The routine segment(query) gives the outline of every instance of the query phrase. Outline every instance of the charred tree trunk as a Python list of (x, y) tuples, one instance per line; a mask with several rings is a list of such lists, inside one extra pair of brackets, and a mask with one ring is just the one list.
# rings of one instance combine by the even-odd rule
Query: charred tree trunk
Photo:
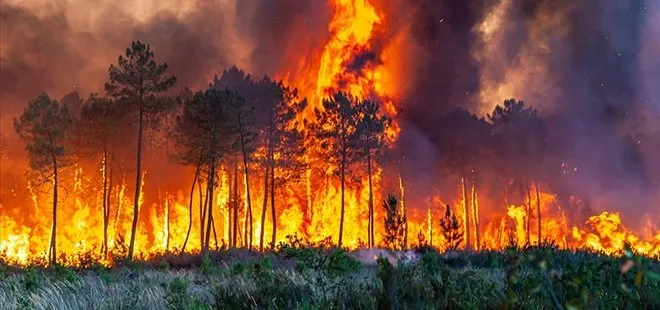
[(240, 115), (238, 119), (240, 131), (240, 140), (242, 153), (243, 157), (243, 161), (245, 172), (246, 195), (247, 203), (246, 218), (244, 230), (244, 234), (246, 237), (244, 242), (248, 243), (248, 248), (252, 248), (253, 230), (252, 214), (251, 201), (249, 179), (249, 174), (248, 155), (246, 149), (244, 138), (244, 132)]
[(234, 163), (234, 186), (233, 191), (234, 189), (233, 212), (233, 237), (232, 241), (233, 247), (237, 247), (238, 225), (238, 208), (239, 204), (238, 187), (238, 164), (236, 160)]
[(199, 207), (200, 229), (200, 246), (202, 247), (204, 244), (205, 222), (206, 202), (204, 201), (202, 188), (202, 184), (201, 179), (198, 183), (199, 199)]
[(141, 170), (142, 152), (143, 128), (143, 119), (144, 115), (143, 106), (143, 100), (142, 95), (140, 95), (139, 102), (139, 113), (137, 146), (136, 173), (135, 193), (133, 211), (133, 216), (129, 249), (128, 257), (129, 261), (133, 259), (135, 241), (136, 233), (139, 211), (139, 201), (141, 192), (142, 174)]
[(214, 240), (215, 250), (219, 249), (218, 248), (218, 241), (216, 229), (214, 219), (211, 213), (211, 221), (210, 219), (212, 229), (213, 231)]
[(268, 153), (266, 157), (264, 176), (264, 188), (263, 205), (261, 217), (260, 236), (260, 241), (259, 248), (262, 253), (264, 249), (263, 247), (265, 233), (265, 223), (267, 207), (268, 191), (269, 170), (270, 162), (269, 164), (270, 156), (270, 144), (268, 147)]
[(345, 177), (346, 155), (346, 150), (344, 146), (342, 150), (341, 166), (340, 170), (341, 186), (341, 202), (340, 221), (339, 234), (338, 243), (338, 247), (342, 248), (343, 234), (344, 219), (345, 211)]
[(210, 234), (213, 227), (212, 211), (213, 201), (213, 194), (215, 186), (215, 160), (212, 160), (208, 178), (207, 185), (206, 204), (209, 203), (205, 208), (208, 213), (206, 214), (207, 220), (207, 225), (204, 239), (203, 252), (208, 252), (209, 248)]
[(183, 244), (182, 246), (181, 253), (182, 255), (185, 251), (186, 246), (191, 232), (193, 219), (193, 199), (195, 186), (199, 175), (199, 171), (201, 166), (201, 157), (200, 155), (200, 160), (197, 165), (196, 168), (191, 188), (190, 192), (189, 201), (189, 223), (187, 233)]
[(170, 211), (169, 198), (168, 196), (169, 194), (166, 190), (165, 195), (165, 202), (166, 222), (166, 232), (165, 230), (166, 236), (166, 253), (169, 253), (170, 235)]
[(227, 214), (227, 220), (228, 224), (227, 231), (229, 247), (231, 248), (234, 246), (233, 241), (233, 220), (234, 198), (233, 191), (234, 187), (233, 180), (234, 180), (234, 176), (230, 168), (228, 168), (228, 191)]
[[(104, 241), (105, 249), (104, 247), (103, 258), (107, 257), (107, 254), (109, 250), (107, 243), (107, 235), (108, 231), (111, 208), (110, 209), (111, 204), (113, 181), (112, 183), (113, 177), (113, 169), (110, 163), (109, 168), (110, 170), (107, 178), (108, 182), (107, 193), (106, 204), (106, 208), (104, 216)], [(111, 161), (115, 160), (114, 159), (114, 151), (112, 156), (111, 154)]]
[(400, 175), (401, 202), (400, 200), (401, 208), (401, 210), (403, 218), (403, 238), (402, 245), (401, 249), (405, 249), (407, 248), (408, 240), (408, 231), (407, 210), (405, 204), (405, 188), (403, 184), (403, 179)]
[(102, 207), (103, 229), (103, 243), (101, 247), (101, 254), (104, 258), (107, 253), (107, 226), (108, 228), (107, 218), (106, 214), (108, 213), (108, 175), (107, 168), (108, 170), (107, 157), (107, 145), (108, 144), (104, 143), (103, 148), (103, 157), (102, 190), (102, 196), (103, 194), (102, 203)]
[(53, 208), (52, 227), (50, 245), (50, 263), (53, 265), (57, 264), (56, 238), (57, 218), (57, 211), (58, 189), (58, 169), (56, 157), (54, 155), (52, 156), (53, 174), (54, 174), (53, 179)]
[(271, 172), (270, 176), (271, 178), (270, 182), (271, 214), (272, 225), (271, 244), (272, 249), (274, 249), (276, 244), (277, 228), (277, 218), (275, 202), (275, 169), (274, 152), (272, 144), (270, 150), (270, 154)]
[(538, 221), (538, 243), (537, 243), (540, 247), (542, 240), (542, 222), (541, 207), (540, 198), (539, 185), (538, 181), (535, 181), (536, 193), (536, 202)]
[(525, 182), (526, 186), (527, 202), (527, 210), (526, 215), (527, 213), (526, 224), (526, 234), (527, 244), (530, 245), (531, 243), (531, 232), (530, 234), (531, 226), (531, 217), (532, 213), (531, 200), (530, 184), (529, 182)]
[(372, 181), (371, 158), (371, 152), (367, 152), (368, 176), (369, 194), (368, 207), (369, 211), (368, 232), (368, 238), (369, 248), (373, 247), (375, 242), (374, 239), (374, 224), (375, 226), (374, 217), (373, 192)]

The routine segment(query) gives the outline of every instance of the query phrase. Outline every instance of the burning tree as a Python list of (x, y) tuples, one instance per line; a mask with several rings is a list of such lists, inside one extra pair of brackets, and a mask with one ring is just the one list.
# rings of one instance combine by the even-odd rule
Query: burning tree
[(476, 180), (479, 170), (479, 163), (485, 154), (485, 150), (489, 145), (491, 127), (484, 119), (480, 118), (464, 109), (459, 108), (443, 117), (438, 135), (434, 139), (439, 148), (444, 154), (445, 163), (461, 181), (460, 185), (462, 194), (464, 223), (465, 228), (464, 237), (467, 247), (472, 245), (470, 217), (474, 224), (475, 240), (474, 244), (478, 249), (480, 245), (479, 234), (479, 227), (476, 192), (471, 190), (475, 187)]
[(106, 257), (108, 249), (108, 237), (107, 233), (109, 224), (112, 189), (113, 170), (115, 158), (115, 152), (124, 133), (122, 121), (124, 116), (124, 108), (122, 104), (114, 102), (112, 99), (92, 94), (81, 107), (80, 116), (76, 138), (77, 153), (86, 156), (90, 156), (101, 162), (102, 168), (102, 207), (103, 229), (103, 243), (101, 246), (101, 252)]
[(392, 195), (388, 195), (388, 198), (383, 203), (383, 207), (386, 213), (384, 220), (385, 235), (383, 241), (385, 246), (397, 250), (404, 249), (404, 229), (406, 222), (402, 211), (396, 198)]
[(447, 249), (455, 250), (459, 247), (463, 240), (463, 233), (462, 227), (460, 223), (456, 218), (455, 214), (451, 210), (449, 205), (445, 205), (445, 213), (444, 217), (440, 220), (440, 224), (442, 231), (443, 236), (447, 244)]
[[(264, 199), (261, 219), (260, 250), (263, 250), (263, 245), (268, 195), (270, 194), (272, 225), (271, 244), (275, 246), (277, 226), (275, 201), (276, 179), (279, 184), (296, 180), (306, 170), (306, 164), (304, 158), (305, 151), (304, 144), (304, 134), (299, 128), (296, 116), (304, 110), (307, 105), (307, 101), (298, 99), (297, 91), (286, 86), (281, 82), (275, 82), (266, 78), (257, 83), (264, 94), (264, 99), (261, 103), (263, 108), (261, 121), (264, 134), (263, 141), (266, 152), (264, 163)], [(280, 172), (280, 177), (276, 176), (276, 171)]]
[(342, 243), (345, 208), (345, 189), (346, 171), (349, 165), (357, 161), (355, 154), (357, 124), (359, 123), (359, 115), (356, 108), (357, 100), (348, 94), (343, 92), (337, 92), (328, 99), (323, 99), (323, 109), (315, 109), (316, 123), (311, 124), (311, 132), (320, 143), (321, 158), (326, 158), (329, 163), (334, 166), (339, 166), (339, 172), (341, 187), (341, 204), (338, 246), (341, 247)]
[[(254, 106), (250, 106), (246, 103), (245, 99), (236, 93), (233, 100), (229, 100), (231, 116), (230, 122), (233, 126), (234, 133), (239, 137), (235, 148), (239, 150), (242, 156), (244, 168), (246, 187), (247, 210), (245, 214), (246, 218), (244, 230), (244, 244), (249, 242), (248, 246), (252, 247), (252, 229), (253, 231), (250, 191), (249, 178), (249, 159), (250, 155), (254, 150), (256, 146), (256, 132), (254, 126)], [(234, 214), (236, 215), (238, 210), (235, 205)]]
[(51, 264), (57, 264), (56, 236), (58, 192), (58, 174), (59, 170), (69, 164), (65, 159), (70, 152), (69, 143), (70, 133), (73, 126), (73, 118), (66, 105), (61, 105), (45, 93), (30, 101), (19, 119), (14, 119), (14, 128), (21, 140), (25, 143), (30, 161), (30, 168), (39, 183), (46, 182), (51, 178), (53, 183), (52, 228), (49, 249), (49, 259)]
[(375, 242), (374, 237), (374, 228), (375, 224), (374, 217), (372, 173), (372, 164), (380, 162), (383, 157), (384, 152), (388, 143), (385, 136), (386, 129), (390, 126), (392, 119), (379, 113), (379, 105), (376, 101), (364, 100), (357, 105), (358, 121), (356, 128), (357, 141), (356, 145), (358, 157), (366, 161), (367, 167), (369, 192), (368, 209), (368, 246), (373, 247)]
[(206, 174), (207, 190), (203, 215), (201, 226), (202, 232), (202, 251), (208, 251), (211, 230), (213, 226), (212, 210), (214, 201), (213, 196), (216, 185), (216, 174), (220, 164), (225, 155), (232, 153), (237, 142), (236, 129), (232, 126), (235, 115), (232, 110), (241, 98), (236, 93), (226, 89), (221, 91), (212, 88), (202, 92), (197, 92), (192, 99), (185, 102), (182, 114), (177, 118), (174, 137), (177, 148), (176, 157), (181, 162), (188, 165), (195, 165), (197, 177), (193, 182), (198, 179), (203, 170)]
[(505, 101), (503, 106), (497, 106), (489, 118), (493, 125), (496, 152), (499, 158), (503, 161), (502, 166), (505, 170), (503, 174), (515, 180), (519, 187), (521, 200), (526, 200), (526, 233), (527, 243), (530, 244), (530, 236), (532, 207), (531, 188), (533, 183), (536, 190), (536, 201), (538, 232), (538, 243), (541, 243), (541, 209), (539, 187), (539, 179), (543, 170), (543, 162), (547, 146), (547, 133), (546, 124), (533, 107), (525, 107), (524, 102), (510, 99)]
[[(236, 101), (237, 106), (233, 108), (235, 116), (233, 120), (239, 139), (236, 146), (236, 152), (240, 153), (243, 163), (243, 169), (246, 186), (246, 197), (247, 207), (245, 211), (245, 220), (243, 230), (243, 240), (250, 248), (252, 245), (252, 231), (253, 227), (252, 218), (252, 201), (250, 193), (249, 164), (252, 153), (256, 150), (257, 127), (254, 110), (255, 106), (264, 98), (260, 98), (257, 86), (245, 72), (234, 66), (222, 72), (223, 73), (220, 78), (215, 77), (212, 84), (214, 88), (220, 90), (225, 89), (229, 89), (238, 93), (242, 100)], [(235, 227), (230, 238), (231, 243), (235, 246), (236, 242), (238, 227), (237, 228), (238, 212), (238, 187), (234, 186), (234, 195), (231, 206), (234, 217), (233, 222)], [(238, 184), (237, 173), (234, 173), (234, 185)], [(231, 163), (237, 168), (237, 163)]]
[(138, 109), (138, 126), (136, 160), (136, 181), (131, 234), (128, 257), (132, 259), (134, 251), (135, 238), (137, 225), (142, 177), (142, 149), (144, 128), (143, 124), (145, 117), (152, 117), (170, 107), (169, 101), (156, 98), (157, 94), (165, 92), (177, 82), (175, 76), (166, 76), (167, 64), (156, 64), (155, 55), (150, 46), (138, 41), (133, 41), (130, 47), (126, 49), (125, 56), (120, 55), (118, 59), (118, 66), (111, 65), (109, 69), (109, 82), (105, 84), (105, 89), (109, 95), (119, 100), (125, 100), (134, 108)]

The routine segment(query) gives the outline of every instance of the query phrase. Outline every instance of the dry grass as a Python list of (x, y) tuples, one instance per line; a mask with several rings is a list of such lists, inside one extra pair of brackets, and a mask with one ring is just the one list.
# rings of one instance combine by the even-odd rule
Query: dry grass
[(340, 251), (325, 250), (321, 251), (302, 247), (291, 247), (281, 252), (265, 256), (244, 251), (213, 252), (209, 258), (185, 255), (180, 257), (164, 256), (148, 262), (126, 264), (109, 269), (97, 267), (74, 270), (65, 268), (45, 269), (0, 269), (0, 308), (5, 309), (338, 309), (420, 308), (497, 309), (507, 305), (516, 308), (553, 308), (553, 297), (565, 306), (581, 302), (578, 306), (584, 308), (616, 308), (624, 306), (635, 309), (660, 309), (660, 282), (651, 281), (647, 275), (638, 284), (637, 273), (660, 273), (660, 264), (657, 259), (638, 259), (629, 273), (622, 276), (619, 266), (629, 258), (616, 258), (587, 253), (573, 253), (549, 248), (480, 253), (460, 252), (442, 255), (435, 252), (424, 253), (411, 251), (396, 253), (379, 250), (363, 250), (347, 254)]

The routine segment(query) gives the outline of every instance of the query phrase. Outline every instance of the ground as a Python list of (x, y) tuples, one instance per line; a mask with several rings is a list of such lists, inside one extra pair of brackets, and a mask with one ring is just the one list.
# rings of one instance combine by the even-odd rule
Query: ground
[(208, 254), (164, 255), (140, 262), (119, 262), (110, 268), (92, 264), (79, 267), (13, 267), (0, 264), (0, 304), (3, 309), (295, 309), (492, 309), (510, 308), (521, 309), (660, 309), (660, 259), (637, 256), (629, 252), (617, 257), (585, 252), (573, 252), (550, 247), (474, 252), (457, 251), (441, 253), (427, 247), (403, 252), (383, 250), (361, 250), (347, 252), (339, 249), (282, 245), (276, 251), (265, 253), (242, 250), (214, 251)]

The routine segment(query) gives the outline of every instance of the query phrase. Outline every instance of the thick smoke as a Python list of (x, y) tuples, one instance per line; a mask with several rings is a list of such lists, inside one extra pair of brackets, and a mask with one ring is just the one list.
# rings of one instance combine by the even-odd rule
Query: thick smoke
[[(657, 16), (659, 8), (643, 1), (532, 1), (501, 0), (488, 2), (468, 1), (420, 2), (414, 11), (412, 31), (418, 60), (414, 91), (409, 94), (405, 114), (407, 125), (417, 127), (424, 134), (418, 135), (405, 128), (401, 139), (409, 139), (408, 144), (426, 144), (425, 139), (435, 131), (441, 114), (460, 105), (483, 115), (508, 98), (514, 97), (538, 108), (550, 127), (551, 148), (547, 160), (558, 168), (565, 161), (578, 168), (570, 178), (571, 190), (590, 201), (595, 209), (625, 210), (629, 220), (636, 220), (641, 214), (657, 212), (660, 187), (658, 180), (658, 125), (658, 99), (657, 86), (660, 80), (657, 57), (659, 53)], [(409, 174), (417, 176), (428, 173), (427, 167), (420, 167)], [(417, 162), (415, 152), (408, 152), (409, 162)]]
[[(484, 115), (505, 99), (514, 97), (539, 108), (553, 133), (548, 161), (558, 166), (565, 161), (577, 167), (572, 183), (575, 191), (608, 208), (636, 208), (647, 214), (659, 199), (652, 194), (660, 192), (659, 136), (660, 98), (659, 88), (660, 8), (654, 1), (584, 0), (500, 0), (496, 1), (374, 0), (387, 14), (388, 37), (400, 39), (405, 52), (402, 59), (383, 59), (386, 65), (394, 63), (403, 75), (395, 80), (405, 92), (398, 97), (402, 108), (402, 143), (409, 151), (405, 153), (408, 173), (427, 183), (434, 179), (427, 166), (436, 154), (428, 140), (437, 129), (437, 121), (443, 113), (460, 106)], [(28, 99), (45, 90), (58, 98), (75, 88), (83, 94), (102, 91), (108, 67), (133, 39), (151, 42), (159, 60), (168, 62), (181, 87), (201, 88), (225, 67), (236, 65), (257, 75), (267, 74), (280, 77), (285, 73), (312, 70), (329, 36), (327, 29), (332, 10), (327, 1), (301, 0), (262, 0), (168, 1), (90, 1), (5, 1), (1, 4), (0, 99), (2, 110), (2, 132), (10, 131), (10, 119), (22, 111)]]
[(179, 86), (202, 87), (222, 68), (233, 65), (249, 68), (252, 47), (248, 35), (239, 32), (232, 1), (206, 1), (188, 2), (184, 5), (176, 1), (157, 1), (148, 3), (143, 1), (101, 1), (91, 4), (85, 1), (54, 1), (49, 6), (39, 2), (4, 1), (0, 6), (2, 47), (0, 54), (0, 77), (3, 130), (9, 130), (9, 119), (20, 113), (29, 99), (46, 90), (57, 99), (69, 91), (77, 90), (85, 95), (91, 92), (102, 92), (108, 68), (133, 40), (139, 39), (151, 44), (158, 60), (168, 62), (172, 72), (179, 78)]

